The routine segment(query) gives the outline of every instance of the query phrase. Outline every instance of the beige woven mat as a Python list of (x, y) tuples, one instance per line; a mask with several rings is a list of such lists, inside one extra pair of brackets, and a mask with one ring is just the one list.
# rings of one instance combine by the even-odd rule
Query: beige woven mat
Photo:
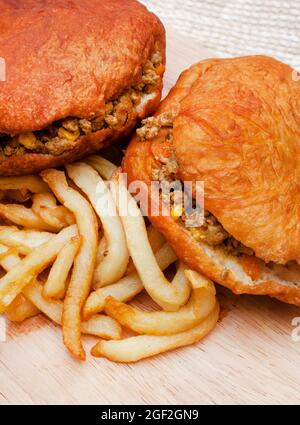
[(279, 58), (300, 70), (300, 0), (290, 0), (286, 1), (278, 0), (201, 0), (141, 0), (145, 5), (159, 16), (161, 20), (183, 34), (198, 39), (203, 46), (211, 49), (224, 56), (232, 56), (252, 54), (267, 54)]

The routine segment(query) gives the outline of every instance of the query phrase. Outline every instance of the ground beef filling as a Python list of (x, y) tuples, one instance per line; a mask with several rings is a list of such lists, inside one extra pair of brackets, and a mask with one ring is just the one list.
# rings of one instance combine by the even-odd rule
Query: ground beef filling
[(106, 103), (104, 108), (96, 118), (90, 119), (71, 117), (61, 120), (55, 122), (46, 128), (39, 131), (21, 134), (12, 137), (5, 134), (0, 134), (0, 156), (6, 158), (12, 156), (18, 156), (29, 152), (36, 153), (56, 155), (60, 155), (74, 147), (74, 144), (79, 137), (108, 128), (113, 129), (121, 128), (126, 125), (129, 117), (135, 110), (142, 101), (143, 96), (149, 94), (155, 90), (161, 78), (162, 70), (162, 56), (158, 53), (154, 53), (144, 66), (141, 80), (139, 84), (131, 87), (118, 98)]
[[(227, 253), (237, 256), (242, 255), (247, 255), (251, 256), (254, 255), (253, 250), (245, 246), (228, 233), (218, 221), (208, 210), (204, 210), (204, 219), (203, 223), (201, 227), (189, 228), (188, 229), (193, 237), (199, 242), (204, 242), (211, 246), (219, 246), (223, 248)], [(184, 217), (181, 217), (181, 218), (184, 223)]]
[[(207, 210), (204, 210), (204, 217), (203, 224), (199, 227), (189, 227), (185, 226), (187, 218), (183, 206), (173, 203), (176, 198), (174, 192), (167, 195), (171, 206), (171, 216), (187, 229), (196, 241), (205, 243), (211, 246), (220, 247), (227, 253), (235, 256), (246, 255), (250, 256), (255, 255), (253, 250), (245, 246), (228, 233), (214, 215)], [(171, 144), (173, 137), (173, 122), (174, 116), (170, 113), (164, 113), (156, 117), (147, 118), (142, 122), (143, 126), (137, 130), (137, 135), (141, 141), (146, 141), (158, 136), (163, 138), (165, 142)], [(167, 182), (169, 183), (178, 180), (177, 175), (178, 166), (174, 150), (173, 154), (167, 158), (165, 157), (155, 157), (156, 165), (152, 169), (152, 179), (161, 183)], [(162, 200), (164, 201), (165, 194), (162, 190)]]

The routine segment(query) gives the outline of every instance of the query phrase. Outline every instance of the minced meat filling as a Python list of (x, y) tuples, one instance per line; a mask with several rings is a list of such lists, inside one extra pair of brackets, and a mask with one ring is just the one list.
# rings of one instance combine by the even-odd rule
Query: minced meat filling
[[(160, 134), (165, 142), (169, 142), (170, 143), (173, 139), (173, 120), (174, 118), (172, 113), (163, 113), (156, 117), (151, 117), (143, 120), (142, 122), (143, 126), (139, 129), (137, 129), (137, 134), (140, 140), (144, 141), (152, 139)], [(174, 152), (171, 145), (169, 146), (173, 152), (173, 154), (167, 158), (162, 156), (156, 157), (154, 159), (158, 162), (158, 166), (152, 168), (152, 179), (156, 181), (166, 181), (170, 182), (176, 180), (177, 168), (178, 167)]]
[(123, 94), (118, 98), (106, 103), (100, 114), (95, 118), (91, 119), (71, 117), (61, 120), (55, 122), (46, 128), (39, 131), (21, 134), (12, 137), (5, 134), (0, 134), (0, 156), (5, 157), (16, 156), (22, 155), (29, 152), (46, 154), (59, 155), (73, 148), (74, 144), (79, 137), (107, 128), (116, 129), (125, 126), (129, 116), (133, 113), (134, 109), (141, 103), (143, 95), (151, 93), (156, 87), (161, 78), (162, 56), (157, 52), (152, 55), (143, 68), (142, 78), (140, 83), (131, 87)]
[[(185, 227), (190, 232), (191, 236), (199, 242), (203, 242), (211, 246), (218, 246), (228, 253), (236, 256), (243, 255), (255, 255), (252, 249), (248, 248), (238, 241), (226, 231), (216, 217), (207, 210), (204, 210), (204, 217), (203, 224), (198, 227)], [(173, 122), (174, 116), (170, 113), (164, 113), (156, 117), (148, 118), (142, 121), (143, 126), (137, 130), (137, 134), (141, 141), (147, 141), (159, 135), (163, 137), (166, 143), (172, 141), (173, 137)], [(157, 167), (153, 167), (152, 172), (152, 178), (154, 181), (167, 182), (177, 181), (177, 174), (178, 166), (174, 151), (172, 156), (167, 157), (154, 157), (158, 163)], [(174, 192), (168, 195), (168, 201), (171, 205), (171, 215), (177, 220), (179, 224), (185, 225), (187, 219), (183, 205), (175, 205), (174, 201), (175, 197)], [(162, 199), (164, 199), (165, 194), (162, 192)]]
[(212, 246), (219, 246), (223, 248), (227, 253), (237, 256), (244, 254), (247, 255), (254, 255), (253, 250), (245, 246), (228, 233), (218, 221), (208, 210), (204, 210), (204, 220), (202, 226), (194, 228), (188, 228), (192, 236), (199, 242), (204, 242)]
[(136, 130), (138, 137), (142, 140), (148, 140), (152, 139), (158, 135), (160, 131), (165, 131), (165, 137), (166, 141), (172, 140), (173, 133), (172, 128), (173, 130), (173, 121), (174, 117), (172, 113), (163, 113), (156, 117), (151, 117), (147, 118), (142, 121), (142, 127)]

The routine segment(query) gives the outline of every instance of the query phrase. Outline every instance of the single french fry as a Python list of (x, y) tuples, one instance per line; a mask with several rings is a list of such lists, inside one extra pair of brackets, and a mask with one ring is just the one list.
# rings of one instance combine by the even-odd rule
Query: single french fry
[(27, 300), (23, 294), (19, 294), (14, 300), (8, 307), (6, 311), (6, 316), (7, 316), (9, 320), (20, 323), (24, 321), (29, 318), (36, 316), (40, 313), (40, 310), (33, 304), (28, 300)]
[(47, 185), (39, 176), (31, 175), (26, 176), (8, 177), (0, 177), (0, 190), (21, 190), (26, 189), (33, 193), (45, 193), (50, 191)]
[(18, 225), (26, 228), (44, 231), (55, 232), (61, 230), (60, 228), (51, 226), (44, 222), (41, 217), (34, 213), (32, 209), (19, 204), (0, 204), (0, 215), (10, 221)]
[(4, 193), (4, 199), (7, 201), (19, 203), (23, 203), (27, 201), (31, 198), (31, 192), (27, 189), (12, 189), (10, 190), (6, 190)]
[(50, 193), (34, 194), (31, 200), (33, 200), (32, 209), (42, 220), (50, 226), (55, 227), (61, 229), (75, 223), (75, 218), (73, 214), (66, 207), (62, 206), (58, 206), (55, 198), (53, 194)]
[(116, 320), (111, 320), (111, 318), (107, 316), (103, 315), (93, 315), (89, 320), (81, 322), (81, 333), (87, 334), (110, 340), (117, 340), (121, 339), (122, 332), (122, 328)]
[(19, 263), (19, 258), (17, 249), (13, 247), (8, 247), (2, 244), (0, 244), (0, 263), (1, 267), (5, 270), (10, 270), (14, 267)]
[(40, 193), (38, 194), (34, 194), (32, 197), (32, 207), (33, 211), (37, 214), (39, 214), (41, 208), (45, 207), (49, 207), (54, 208), (57, 206), (57, 202), (55, 196), (51, 193)]
[[(147, 233), (150, 245), (153, 252), (155, 253), (166, 243), (165, 239), (161, 233), (151, 225), (147, 227)], [(136, 271), (134, 264), (131, 258), (130, 257), (126, 272), (126, 275)]]
[(40, 210), (40, 216), (44, 222), (45, 221), (49, 226), (51, 226), (59, 228), (63, 228), (76, 223), (75, 217), (74, 216), (68, 209), (63, 206), (58, 206), (54, 208), (46, 207), (45, 207)]
[(60, 299), (64, 298), (66, 291), (67, 287), (66, 286), (68, 275), (74, 262), (74, 260), (79, 248), (81, 239), (79, 235), (70, 240), (59, 253), (49, 273), (48, 278), (43, 288), (43, 296), (46, 298), (51, 298)]
[(132, 273), (129, 275), (124, 277), (116, 283), (99, 289), (92, 292), (89, 296), (85, 304), (83, 311), (83, 318), (87, 319), (94, 314), (99, 313), (103, 311), (105, 306), (105, 301), (107, 297), (111, 296), (118, 300), (125, 302), (130, 301), (144, 289), (143, 285), (137, 273)]
[(149, 242), (153, 252), (156, 253), (166, 242), (164, 236), (152, 225), (151, 225), (147, 227), (147, 233)]
[(52, 233), (28, 229), (20, 230), (15, 226), (0, 226), (0, 243), (12, 248), (16, 248), (21, 255), (27, 255), (33, 251), (34, 249), (48, 241), (54, 236)]
[(109, 161), (98, 155), (92, 155), (84, 159), (87, 164), (91, 166), (99, 173), (102, 178), (106, 180), (110, 180), (110, 179), (115, 172), (116, 172), (118, 167)]

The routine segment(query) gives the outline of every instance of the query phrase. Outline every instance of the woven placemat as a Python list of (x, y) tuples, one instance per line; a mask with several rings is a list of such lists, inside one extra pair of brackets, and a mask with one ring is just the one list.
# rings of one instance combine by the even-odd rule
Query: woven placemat
[(147, 7), (159, 16), (161, 20), (183, 34), (195, 38), (200, 41), (203, 46), (212, 49), (221, 56), (237, 56), (251, 54), (266, 54), (279, 58), (300, 70), (300, 0), (205, 0), (141, 0)]

